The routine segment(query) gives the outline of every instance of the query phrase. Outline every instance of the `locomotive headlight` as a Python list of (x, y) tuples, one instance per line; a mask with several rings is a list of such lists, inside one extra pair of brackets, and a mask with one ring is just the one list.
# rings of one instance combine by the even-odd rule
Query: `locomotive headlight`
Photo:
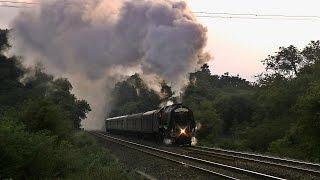
[(185, 135), (186, 133), (186, 128), (184, 129), (180, 129), (180, 135)]

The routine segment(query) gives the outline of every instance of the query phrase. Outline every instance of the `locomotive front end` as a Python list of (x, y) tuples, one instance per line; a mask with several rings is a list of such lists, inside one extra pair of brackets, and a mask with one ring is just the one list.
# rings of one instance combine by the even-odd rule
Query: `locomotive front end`
[(192, 111), (188, 108), (184, 106), (180, 105), (176, 106), (171, 112), (171, 129), (170, 138), (174, 140), (172, 141), (177, 144), (184, 144), (191, 145), (191, 140), (193, 139), (191, 138), (195, 136), (195, 123)]

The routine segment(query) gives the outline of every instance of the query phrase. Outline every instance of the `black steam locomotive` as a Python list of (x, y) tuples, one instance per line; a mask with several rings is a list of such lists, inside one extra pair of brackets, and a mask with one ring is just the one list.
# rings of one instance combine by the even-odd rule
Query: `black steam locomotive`
[(151, 135), (155, 137), (160, 141), (165, 141), (171, 143), (187, 145), (191, 145), (191, 141), (195, 134), (195, 128), (196, 126), (192, 111), (187, 107), (181, 104), (175, 104), (173, 105), (167, 106), (159, 109), (142, 113), (117, 117), (109, 118), (105, 120), (106, 131), (109, 132), (132, 133), (143, 135)]

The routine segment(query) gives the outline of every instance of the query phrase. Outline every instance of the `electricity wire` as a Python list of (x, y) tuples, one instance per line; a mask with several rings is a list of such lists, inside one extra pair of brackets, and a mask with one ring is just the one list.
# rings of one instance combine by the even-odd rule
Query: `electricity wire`
[[(265, 14), (245, 13), (239, 13), (219, 12), (195, 11), (197, 12), (192, 12), (194, 13), (196, 17), (203, 18), (227, 19), (233, 19), (264, 20), (285, 20), (304, 21), (318, 21), (320, 20), (320, 16), (308, 15), (294, 15), (274, 14)], [(29, 8), (33, 7), (32, 5), (40, 4), (37, 2), (13, 1), (9, 0), (0, 0), (0, 3), (6, 3), (4, 4), (0, 4), (0, 7), (17, 8)]]
[(0, 7), (15, 8), (31, 8), (31, 6), (20, 6), (12, 5), (0, 4)]
[(274, 17), (291, 18), (316, 18), (320, 19), (320, 16), (308, 15), (290, 15), (274, 14), (262, 14), (246, 13), (235, 13), (215, 12), (217, 13), (211, 12), (199, 11), (197, 12), (192, 12), (195, 14), (199, 14), (216, 15), (222, 15), (239, 16), (246, 16), (263, 17)]
[(28, 4), (26, 5), (33, 4), (40, 4), (38, 3), (32, 2), (28, 2), (14, 1), (4, 0), (0, 0), (0, 3), (6, 3), (19, 4)]
[(231, 16), (213, 16), (199, 15), (195, 17), (203, 18), (207, 18), (224, 19), (240, 19), (257, 20), (286, 20), (303, 21), (319, 21), (320, 19), (306, 18), (282, 18), (266, 17), (247, 17)]

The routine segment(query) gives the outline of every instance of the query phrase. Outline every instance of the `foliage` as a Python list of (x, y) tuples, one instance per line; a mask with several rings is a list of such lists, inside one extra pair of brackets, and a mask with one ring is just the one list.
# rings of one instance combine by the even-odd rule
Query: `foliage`
[(9, 41), (7, 37), (8, 37), (9, 30), (4, 30), (0, 29), (0, 52), (2, 55), (2, 52), (10, 47)]
[(61, 107), (57, 105), (49, 99), (45, 99), (34, 100), (30, 100), (23, 105), (21, 112), (17, 113), (19, 120), (23, 122), (26, 126), (27, 130), (34, 132), (45, 130), (51, 131), (52, 133), (62, 137), (67, 137), (72, 129), (73, 131), (72, 122), (68, 117), (68, 113)]
[(119, 166), (110, 153), (98, 146), (90, 136), (80, 131), (80, 121), (85, 118), (90, 109), (89, 104), (84, 100), (79, 100), (71, 93), (72, 87), (71, 83), (67, 79), (61, 78), (54, 78), (54, 76), (47, 74), (42, 66), (38, 64), (35, 68), (28, 69), (22, 66), (18, 57), (8, 57), (3, 54), (5, 50), (10, 47), (7, 37), (8, 31), (0, 30), (0, 179), (111, 179), (128, 179)]
[(303, 62), (303, 58), (301, 54), (297, 48), (291, 45), (292, 46), (286, 47), (280, 47), (279, 50), (275, 56), (268, 56), (268, 58), (263, 61), (262, 61), (266, 66), (266, 70), (271, 70), (275, 73), (288, 76), (297, 75), (299, 67), (301, 67)]
[[(189, 84), (185, 87), (182, 99), (183, 103), (192, 109), (197, 123), (197, 137), (200, 144), (225, 148), (259, 152), (265, 152), (320, 162), (320, 152), (319, 105), (320, 99), (319, 95), (320, 69), (320, 41), (311, 41), (304, 49), (300, 50), (294, 46), (280, 47), (278, 52), (262, 61), (265, 66), (266, 71), (259, 75), (257, 83), (252, 83), (238, 76), (233, 76), (228, 73), (221, 75), (212, 75), (206, 63), (197, 71), (189, 74)], [(113, 92), (116, 108), (112, 110), (112, 115), (120, 115), (138, 112), (142, 112), (156, 108), (163, 97), (166, 101), (174, 94), (164, 81), (161, 85), (160, 96), (153, 91), (148, 89), (146, 85), (138, 75), (134, 75), (126, 80), (117, 84)]]
[(171, 87), (167, 85), (165, 81), (160, 82), (161, 88), (161, 92), (160, 94), (149, 88), (146, 83), (142, 80), (138, 74), (134, 74), (124, 81), (117, 83), (114, 88), (112, 92), (113, 102), (113, 108), (109, 115), (110, 117), (115, 116), (119, 116), (129, 114), (145, 112), (151, 110), (157, 109), (162, 101), (175, 100), (171, 97), (175, 94), (171, 89)]
[(252, 113), (255, 106), (251, 99), (245, 96), (232, 95), (230, 96), (222, 96), (216, 99), (215, 102), (215, 106), (222, 119), (224, 120), (224, 124), (223, 129), (224, 133), (228, 133), (231, 129), (233, 126), (244, 123), (246, 121), (250, 122), (251, 120)]
[[(313, 41), (302, 50), (292, 46), (280, 48), (279, 52), (262, 61), (266, 67), (266, 72), (259, 75), (257, 83), (250, 83), (236, 76), (231, 76), (227, 73), (220, 76), (211, 74), (207, 65), (202, 66), (200, 70), (190, 74), (189, 83), (186, 88), (183, 100), (185, 104), (191, 106), (198, 121), (208, 120), (204, 122), (209, 128), (199, 129), (198, 138), (200, 143), (212, 146), (218, 146), (224, 148), (238, 149), (259, 152), (269, 152), (274, 154), (315, 161), (319, 162), (320, 158), (320, 140), (319, 117), (320, 87), (319, 83), (320, 79), (320, 41)], [(208, 115), (208, 108), (210, 112)]]
[(198, 128), (197, 126), (198, 132), (197, 136), (199, 139), (203, 139), (203, 141), (208, 142), (213, 142), (216, 140), (217, 136), (221, 131), (222, 127), (222, 123), (216, 111), (212, 102), (208, 101), (204, 100), (206, 101), (201, 101), (198, 105), (190, 104), (192, 103), (187, 103), (194, 112), (194, 116), (196, 120), (198, 123)]
[(47, 75), (41, 67), (37, 66), (33, 69), (24, 69), (18, 59), (14, 57), (8, 58), (4, 55), (0, 55), (0, 113), (12, 108), (20, 109), (27, 101), (33, 101), (43, 99), (45, 99), (60, 107), (56, 107), (64, 110), (67, 117), (73, 123), (71, 123), (74, 128), (79, 129), (81, 120), (86, 118), (86, 114), (91, 110), (89, 104), (83, 100), (79, 100), (71, 93), (72, 87), (70, 83), (67, 79), (60, 78), (56, 79), (51, 75)]
[(82, 100), (78, 100), (72, 93), (71, 95), (72, 85), (67, 79), (61, 78), (54, 79), (54, 77), (45, 73), (41, 65), (37, 65), (34, 70), (29, 70), (31, 75), (24, 79), (26, 95), (26, 99), (45, 99), (43, 98), (49, 99), (55, 104), (59, 105), (61, 109), (63, 109), (67, 112), (67, 116), (72, 122), (72, 126), (77, 129), (79, 129), (81, 120), (86, 118), (86, 114), (91, 110), (89, 105), (86, 101)]
[(112, 178), (126, 179), (125, 175), (121, 172), (120, 168), (108, 152), (96, 145), (94, 141), (84, 134), (78, 135), (79, 133), (74, 137), (75, 142), (71, 142), (63, 140), (59, 140), (58, 136), (53, 136), (49, 133), (45, 131), (41, 131), (34, 133), (26, 132), (24, 125), (16, 119), (10, 118), (0, 118), (0, 154), (1, 152), (0, 170), (1, 178), (28, 179), (64, 178), (69, 178), (76, 179), (80, 178), (89, 179), (103, 179)]
[(198, 131), (198, 138), (200, 143), (209, 144), (214, 144), (219, 141), (232, 130), (239, 124), (251, 121), (252, 111), (254, 104), (251, 99), (251, 95), (254, 90), (254, 86), (247, 81), (237, 76), (230, 76), (228, 72), (221, 76), (215, 75), (211, 75), (208, 64), (204, 64), (200, 70), (190, 74), (189, 79), (189, 83), (185, 90), (183, 98), (183, 103), (191, 107), (194, 113), (196, 119), (202, 126)]
[(171, 85), (170, 87), (164, 79), (160, 84), (161, 88), (160, 92), (161, 100), (161, 101), (165, 102), (170, 101), (176, 102), (176, 98), (174, 96), (175, 94), (171, 87)]
[(303, 49), (302, 54), (305, 58), (306, 60), (307, 58), (310, 63), (311, 64), (319, 64), (320, 62), (320, 42), (319, 40), (317, 41), (312, 41)]
[(310, 87), (305, 94), (300, 97), (299, 98), (294, 108), (296, 112), (297, 116), (297, 123), (291, 129), (286, 136), (271, 144), (270, 151), (282, 155), (295, 157), (307, 159), (313, 161), (320, 161), (320, 98), (320, 82), (316, 80)]
[(21, 66), (19, 60), (15, 57), (8, 58), (0, 53), (0, 114), (6, 109), (10, 107), (16, 107), (17, 103), (17, 102), (21, 102), (24, 98), (25, 93), (24, 91), (23, 84), (18, 80), (23, 77), (24, 71), (24, 70)]

